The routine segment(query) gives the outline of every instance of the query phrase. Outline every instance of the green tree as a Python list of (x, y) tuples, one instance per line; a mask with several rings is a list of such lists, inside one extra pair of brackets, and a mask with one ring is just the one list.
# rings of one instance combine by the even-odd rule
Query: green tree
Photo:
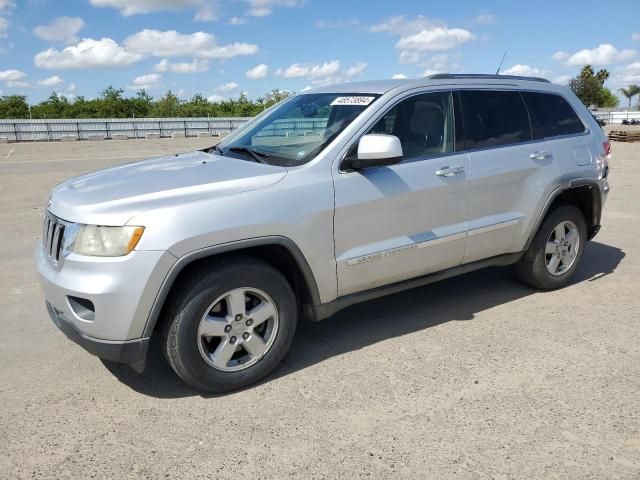
[(150, 115), (153, 117), (175, 117), (179, 115), (181, 102), (179, 98), (169, 90), (165, 94), (165, 95), (156, 101), (151, 108)]
[(628, 108), (630, 111), (633, 97), (637, 95), (640, 95), (640, 86), (634, 84), (632, 85), (631, 85), (627, 88), (621, 88), (617, 91), (620, 93), (628, 99)]
[(603, 88), (601, 91), (600, 100), (598, 106), (605, 108), (617, 108), (620, 102), (619, 99), (611, 90), (607, 88)]
[(18, 119), (23, 118), (29, 118), (29, 105), (27, 102), (27, 97), (23, 95), (12, 95), (8, 96), (4, 96), (0, 97), (0, 118), (14, 118)]
[(140, 89), (136, 94), (135, 98), (129, 100), (131, 105), (132, 115), (136, 117), (141, 118), (149, 116), (153, 105), (153, 98), (149, 95), (145, 89)]
[(569, 85), (578, 98), (587, 106), (595, 105), (602, 106), (607, 100), (607, 94), (603, 90), (604, 83), (609, 77), (609, 72), (603, 68), (596, 73), (591, 65), (586, 65), (580, 72), (577, 77), (570, 80)]

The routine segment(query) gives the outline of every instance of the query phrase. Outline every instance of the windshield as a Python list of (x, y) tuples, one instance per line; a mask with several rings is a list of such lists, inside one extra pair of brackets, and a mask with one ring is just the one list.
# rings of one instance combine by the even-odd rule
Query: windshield
[(275, 108), (261, 119), (220, 145), (219, 152), (226, 156), (283, 166), (295, 166), (303, 164), (313, 159), (343, 130), (370, 105), (377, 99), (379, 95), (361, 94), (318, 93), (298, 95), (291, 98)]

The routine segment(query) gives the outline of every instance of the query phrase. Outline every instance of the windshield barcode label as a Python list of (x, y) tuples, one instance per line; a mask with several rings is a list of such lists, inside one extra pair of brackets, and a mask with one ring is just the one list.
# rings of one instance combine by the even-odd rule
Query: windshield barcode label
[(334, 106), (368, 106), (376, 97), (364, 96), (350, 96), (348, 97), (338, 97), (329, 105)]

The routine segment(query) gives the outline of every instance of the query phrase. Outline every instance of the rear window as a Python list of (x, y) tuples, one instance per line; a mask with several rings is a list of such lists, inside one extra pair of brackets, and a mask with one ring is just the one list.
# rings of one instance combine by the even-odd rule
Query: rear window
[(584, 125), (569, 103), (561, 95), (533, 92), (523, 92), (522, 94), (528, 109), (531, 119), (533, 138), (536, 140), (557, 136), (583, 133), (585, 129)]
[(465, 145), (466, 149), (482, 148), (514, 144), (531, 140), (531, 134), (528, 114), (524, 104), (518, 92), (500, 91), (472, 91), (464, 90), (460, 92), (463, 112)]

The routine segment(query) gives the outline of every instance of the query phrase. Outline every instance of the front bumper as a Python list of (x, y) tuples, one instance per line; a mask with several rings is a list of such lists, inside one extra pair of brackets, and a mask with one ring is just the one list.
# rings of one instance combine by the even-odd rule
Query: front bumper
[(42, 246), (38, 245), (35, 256), (40, 283), (44, 293), (50, 315), (57, 326), (71, 339), (99, 357), (124, 363), (139, 364), (144, 357), (149, 339), (144, 336), (145, 327), (159, 290), (176, 258), (168, 252), (152, 251), (135, 251), (124, 257), (104, 258), (71, 254), (65, 258), (61, 268), (57, 268), (46, 255)]
[(144, 338), (122, 342), (101, 340), (91, 337), (76, 329), (71, 320), (63, 312), (56, 310), (47, 300), (46, 305), (49, 315), (56, 326), (71, 340), (83, 348), (88, 352), (103, 359), (131, 365), (134, 369), (140, 372), (144, 370), (150, 338)]

